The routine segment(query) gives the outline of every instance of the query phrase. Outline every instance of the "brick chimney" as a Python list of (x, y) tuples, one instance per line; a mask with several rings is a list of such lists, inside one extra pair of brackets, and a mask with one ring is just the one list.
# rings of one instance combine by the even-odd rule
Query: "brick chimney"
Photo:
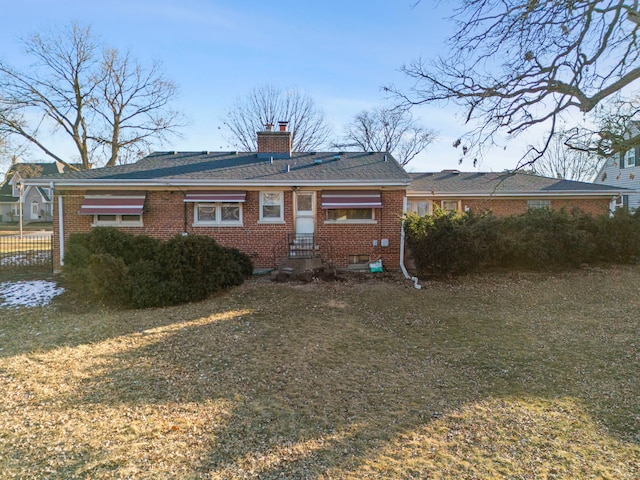
[(279, 131), (272, 131), (273, 125), (269, 124), (265, 125), (265, 131), (257, 132), (258, 158), (291, 158), (292, 141), (291, 134), (287, 129), (289, 123), (283, 120), (278, 123)]

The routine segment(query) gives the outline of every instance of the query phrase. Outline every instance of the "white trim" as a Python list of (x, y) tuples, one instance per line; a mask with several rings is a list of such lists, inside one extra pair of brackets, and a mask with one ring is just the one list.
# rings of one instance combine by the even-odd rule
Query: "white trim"
[[(406, 187), (410, 185), (410, 181), (388, 180), (365, 181), (325, 180), (299, 180), (292, 179), (284, 181), (274, 181), (239, 179), (235, 181), (211, 179), (194, 180), (176, 179), (140, 181), (141, 180), (129, 181), (103, 179), (81, 180), (54, 180), (55, 185), (59, 187), (90, 187), (104, 189), (105, 187), (112, 188), (121, 187), (143, 189), (147, 187), (170, 187), (174, 188), (198, 186), (208, 188), (224, 186), (238, 188), (245, 188), (249, 186), (264, 187), (285, 187), (289, 188), (295, 186), (324, 187)], [(49, 185), (52, 181), (48, 179), (39, 180), (36, 179), (29, 181), (29, 185)]]
[[(133, 215), (125, 214), (111, 214), (105, 213), (103, 214), (95, 214), (91, 216), (93, 216), (92, 227), (105, 226), (130, 227), (140, 227), (144, 226), (143, 223), (142, 215), (132, 214)], [(102, 221), (98, 220), (98, 216), (114, 216), (116, 217), (115, 221)], [(122, 216), (138, 216), (140, 217), (138, 221), (122, 221)]]
[(617, 190), (595, 191), (590, 191), (540, 192), (523, 192), (517, 193), (511, 192), (489, 193), (459, 192), (415, 192), (407, 192), (407, 199), (420, 198), (440, 198), (449, 197), (473, 199), (474, 198), (489, 198), (530, 197), (562, 198), (569, 197), (581, 198), (592, 197), (606, 197), (634, 191), (626, 189), (621, 189)]
[[(283, 190), (263, 190), (259, 192), (259, 223), (284, 223), (284, 214), (285, 196)], [(263, 194), (280, 194), (280, 213), (279, 217), (263, 217), (263, 207), (266, 206), (263, 202)]]
[[(193, 214), (193, 227), (205, 227), (209, 226), (222, 227), (239, 227), (243, 226), (243, 213), (242, 202), (201, 202), (197, 203), (194, 203)], [(232, 221), (225, 221), (221, 220), (222, 210), (221, 211), (223, 205), (233, 205), (238, 207), (239, 211), (239, 219)], [(214, 208), (216, 220), (211, 221), (207, 220), (199, 220), (198, 209), (198, 208), (202, 207)]]

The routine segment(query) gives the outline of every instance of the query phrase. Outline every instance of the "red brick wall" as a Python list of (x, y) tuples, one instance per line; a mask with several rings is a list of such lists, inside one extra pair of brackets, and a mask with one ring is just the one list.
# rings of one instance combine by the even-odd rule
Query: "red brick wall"
[(265, 131), (257, 133), (258, 153), (284, 153), (291, 154), (292, 144), (291, 132), (280, 132)]
[[(373, 257), (380, 256), (383, 261), (383, 266), (388, 269), (399, 269), (401, 220), (404, 190), (382, 191), (382, 200), (383, 208), (375, 210), (376, 224), (326, 224), (326, 211), (319, 206), (316, 213), (317, 219), (317, 233), (323, 255), (332, 259), (336, 267), (342, 268), (348, 265), (350, 255), (369, 255)], [(389, 247), (381, 247), (381, 239), (389, 239)], [(374, 239), (378, 241), (378, 247), (373, 246)]]
[[(442, 200), (458, 200), (461, 210), (465, 212), (465, 207), (476, 213), (490, 211), (497, 216), (505, 216), (522, 214), (527, 211), (527, 198), (474, 198), (459, 199), (453, 198), (424, 198), (410, 197), (409, 201), (433, 201), (440, 206)], [(609, 213), (609, 208), (610, 198), (606, 197), (598, 198), (551, 198), (551, 209), (558, 210), (563, 208), (569, 211), (578, 208), (587, 213), (593, 215), (599, 215)]]
[[(225, 247), (234, 247), (251, 256), (256, 267), (271, 267), (286, 255), (286, 236), (294, 231), (293, 192), (284, 188), (284, 223), (259, 223), (259, 191), (247, 191), (242, 213), (243, 226), (193, 226), (194, 204), (184, 204), (184, 191), (147, 191), (142, 227), (123, 227), (119, 229), (135, 234), (142, 234), (162, 239), (167, 239), (182, 232), (210, 236)], [(347, 267), (349, 255), (363, 254), (380, 255), (386, 268), (394, 269), (399, 268), (400, 234), (400, 220), (404, 190), (382, 192), (383, 209), (376, 209), (376, 224), (325, 224), (325, 211), (320, 208), (320, 192), (317, 192), (316, 213), (316, 234), (322, 256), (327, 260), (332, 260), (337, 267)], [(59, 266), (58, 223), (58, 195), (62, 195), (64, 206), (64, 224), (65, 242), (71, 233), (90, 231), (93, 217), (77, 215), (84, 198), (85, 191), (56, 191), (54, 230), (55, 265)], [(389, 247), (380, 247), (382, 239), (389, 239)], [(378, 240), (378, 247), (372, 247), (373, 240)]]

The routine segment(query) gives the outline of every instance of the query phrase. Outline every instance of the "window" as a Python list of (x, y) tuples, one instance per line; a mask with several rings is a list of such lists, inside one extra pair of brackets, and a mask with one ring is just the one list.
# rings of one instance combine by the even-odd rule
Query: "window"
[(625, 153), (626, 160), (625, 162), (627, 167), (632, 167), (636, 165), (636, 148), (632, 148)]
[(362, 222), (370, 222), (375, 220), (373, 208), (354, 208), (352, 209), (327, 209), (327, 220), (333, 222), (351, 222), (355, 223)]
[(418, 214), (419, 216), (423, 216), (428, 215), (432, 213), (431, 205), (431, 201), (409, 201), (407, 204), (407, 211), (409, 212)]
[(370, 257), (368, 254), (360, 254), (356, 255), (349, 255), (349, 264), (352, 265), (366, 265), (369, 263)]
[(235, 226), (242, 225), (242, 212), (241, 203), (226, 203), (218, 202), (216, 203), (199, 203), (195, 204), (194, 213), (194, 225), (233, 225)]
[(543, 208), (550, 209), (551, 207), (551, 201), (542, 199), (540, 200), (528, 200), (527, 203), (527, 208), (530, 209), (545, 209)]
[(281, 222), (285, 219), (283, 213), (284, 207), (284, 194), (281, 192), (260, 192), (260, 221), (267, 222)]
[(93, 226), (143, 226), (142, 219), (142, 215), (112, 214), (98, 214), (94, 215), (94, 219)]
[(441, 207), (443, 211), (450, 212), (456, 212), (458, 209), (458, 201), (454, 200), (443, 200), (441, 203)]

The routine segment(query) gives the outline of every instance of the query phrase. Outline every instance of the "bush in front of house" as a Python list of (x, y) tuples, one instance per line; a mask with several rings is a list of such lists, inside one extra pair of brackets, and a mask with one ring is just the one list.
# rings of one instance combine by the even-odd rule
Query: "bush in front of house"
[(485, 265), (493, 263), (496, 257), (500, 255), (503, 248), (502, 240), (498, 234), (497, 226), (500, 220), (488, 214), (480, 214), (469, 213), (461, 215), (435, 208), (434, 214), (421, 217), (416, 214), (408, 214), (405, 218), (405, 229), (408, 243), (413, 254), (417, 270), (422, 274), (428, 272), (440, 275), (463, 274), (471, 272)]
[(433, 214), (422, 217), (412, 214), (405, 215), (405, 228), (408, 244), (415, 261), (419, 275), (433, 275), (437, 276), (468, 273), (483, 267), (529, 268), (537, 269), (574, 267), (586, 263), (631, 263), (640, 260), (640, 213), (631, 214), (625, 210), (617, 210), (613, 216), (593, 217), (578, 210), (573, 211), (542, 209), (529, 210), (526, 214), (498, 218), (490, 214), (483, 215), (447, 213), (437, 210)]
[(126, 307), (141, 308), (171, 305), (204, 299), (212, 293), (231, 286), (241, 284), (249, 267), (252, 271), (251, 259), (240, 252), (221, 247), (212, 238), (201, 236), (176, 236), (164, 242), (147, 236), (129, 234), (110, 227), (98, 227), (88, 233), (71, 235), (67, 243), (64, 270), (67, 289), (76, 296), (94, 302)]

